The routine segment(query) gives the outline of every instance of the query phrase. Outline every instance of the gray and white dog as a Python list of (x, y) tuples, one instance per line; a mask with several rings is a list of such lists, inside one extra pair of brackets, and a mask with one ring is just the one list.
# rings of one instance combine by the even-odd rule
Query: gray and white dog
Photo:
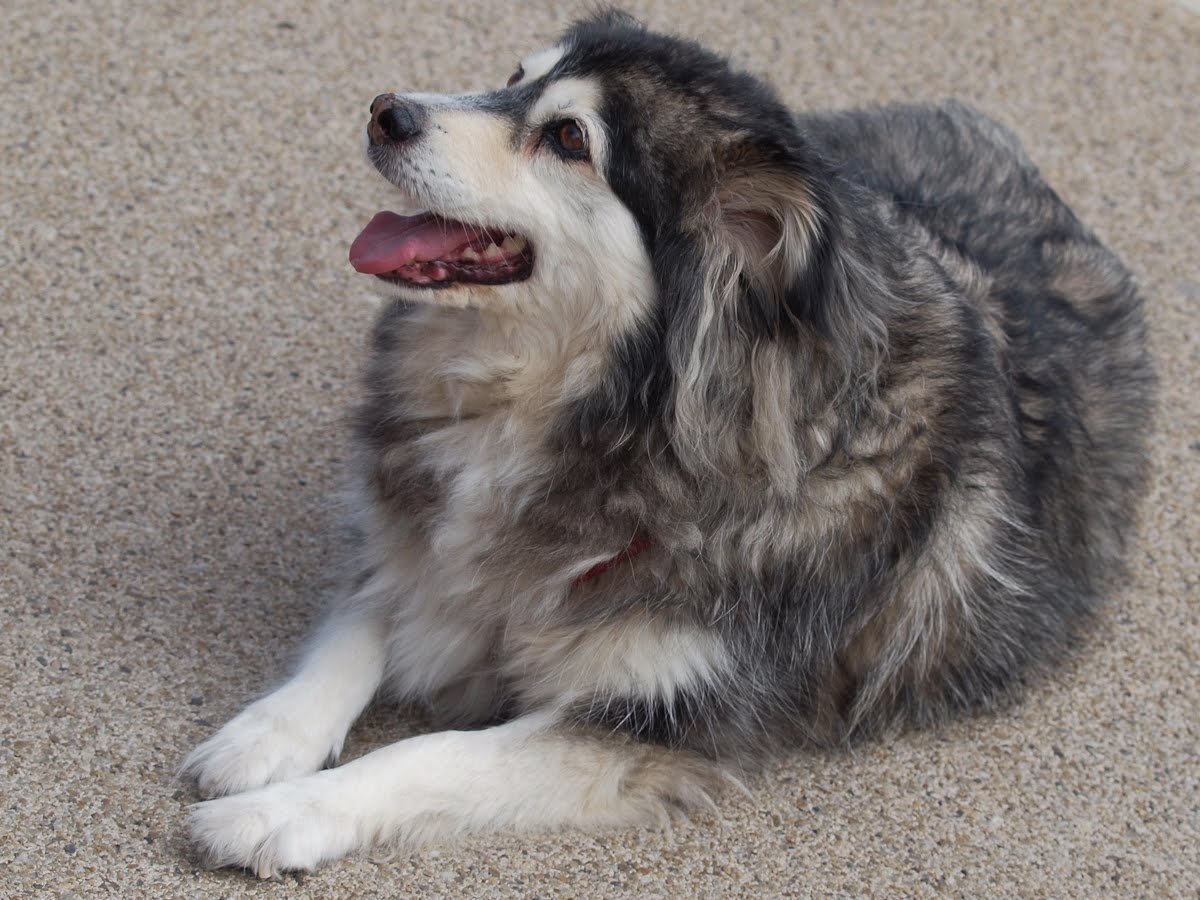
[[(724, 781), (788, 747), (824, 745), (995, 704), (1068, 645), (1117, 569), (1144, 475), (1152, 389), (1140, 302), (1128, 272), (1054, 194), (1008, 130), (956, 103), (794, 116), (764, 84), (690, 42), (653, 33), (609, 11), (575, 24), (556, 46), (526, 59), (505, 88), (478, 96), (380, 95), (372, 105), (367, 154), (411, 215), (380, 212), (351, 247), (352, 265), (387, 282), (394, 298), (378, 321), (356, 430), (359, 551), (352, 572), (292, 678), (233, 719), (185, 762), (206, 797), (192, 812), (191, 836), (211, 864), (245, 866), (262, 875), (309, 868), (380, 840), (409, 845), (482, 829), (643, 824), (706, 803)], [(402, 741), (330, 770), (355, 719), (380, 689), (472, 730), (447, 730)]]

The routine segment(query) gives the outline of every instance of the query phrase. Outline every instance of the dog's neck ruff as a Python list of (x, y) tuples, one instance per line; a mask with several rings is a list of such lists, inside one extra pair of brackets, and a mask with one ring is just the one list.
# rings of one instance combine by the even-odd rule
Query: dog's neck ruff
[(597, 564), (575, 579), (572, 586), (577, 586), (601, 576), (616, 566), (632, 559), (648, 548), (651, 544), (650, 540), (642, 535), (637, 535), (623, 551), (610, 559)]

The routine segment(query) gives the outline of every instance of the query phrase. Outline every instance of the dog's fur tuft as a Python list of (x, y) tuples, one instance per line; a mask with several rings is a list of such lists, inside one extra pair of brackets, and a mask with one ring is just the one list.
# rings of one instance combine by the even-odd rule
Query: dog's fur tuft
[[(1009, 131), (958, 103), (793, 116), (767, 86), (692, 43), (650, 32), (622, 14), (604, 13), (574, 25), (555, 48), (529, 57), (508, 88), (479, 96), (383, 95), (373, 108), (368, 155), (379, 170), (448, 232), (509, 248), (435, 248), (423, 219), (384, 218), (417, 249), (407, 253), (381, 225), (364, 230), (357, 265), (399, 286), (378, 324), (356, 431), (359, 555), (329, 618), (291, 681), (246, 710), (194, 753), (185, 766), (215, 800), (196, 807), (192, 835), (213, 861), (269, 872), (309, 867), (378, 839), (412, 843), (476, 829), (657, 822), (676, 806), (702, 806), (725, 777), (797, 744), (831, 744), (998, 703), (1068, 646), (1116, 573), (1143, 482), (1152, 386), (1139, 298), (1128, 274), (1048, 187)], [(486, 727), (407, 740), (330, 771), (315, 773), (380, 686), (453, 722)]]

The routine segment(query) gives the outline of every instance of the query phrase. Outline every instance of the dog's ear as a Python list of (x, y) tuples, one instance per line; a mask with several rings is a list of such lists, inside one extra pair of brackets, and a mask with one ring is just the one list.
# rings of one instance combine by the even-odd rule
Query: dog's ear
[(760, 140), (739, 141), (725, 148), (718, 159), (715, 185), (701, 212), (710, 295), (720, 294), (735, 307), (723, 311), (737, 317), (741, 327), (773, 335), (802, 325), (821, 332), (827, 326), (829, 275), (835, 248), (837, 219), (832, 213), (826, 172), (796, 146)]
[(685, 200), (685, 230), (656, 248), (655, 259), (668, 316), (667, 345), (673, 380), (673, 443), (700, 469), (725, 472), (732, 466), (760, 463), (780, 492), (794, 491), (804, 461), (794, 437), (800, 420), (871, 370), (882, 350), (885, 327), (877, 312), (880, 291), (854, 242), (843, 237), (849, 225), (847, 190), (828, 165), (794, 133), (781, 138), (744, 133), (716, 156), (710, 178), (697, 180), (703, 192)]

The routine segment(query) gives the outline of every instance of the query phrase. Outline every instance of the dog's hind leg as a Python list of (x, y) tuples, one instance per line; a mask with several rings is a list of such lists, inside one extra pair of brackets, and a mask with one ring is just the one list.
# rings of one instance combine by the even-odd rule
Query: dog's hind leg
[(533, 714), (482, 730), (437, 732), (398, 742), (337, 768), (194, 806), (190, 822), (191, 837), (209, 865), (246, 867), (264, 878), (285, 870), (306, 870), (379, 841), (413, 846), (463, 833), (499, 829), (531, 830), (665, 823), (674, 810), (713, 806), (711, 796), (725, 778), (717, 767), (699, 757), (611, 735), (560, 726), (545, 714)]
[(373, 609), (347, 606), (336, 609), (312, 639), (295, 674), (279, 688), (250, 705), (216, 734), (193, 751), (182, 766), (181, 774), (195, 777), (202, 796), (211, 797), (243, 791), (314, 772), (338, 757), (347, 731), (375, 693), (383, 677), (386, 653), (386, 628)]

